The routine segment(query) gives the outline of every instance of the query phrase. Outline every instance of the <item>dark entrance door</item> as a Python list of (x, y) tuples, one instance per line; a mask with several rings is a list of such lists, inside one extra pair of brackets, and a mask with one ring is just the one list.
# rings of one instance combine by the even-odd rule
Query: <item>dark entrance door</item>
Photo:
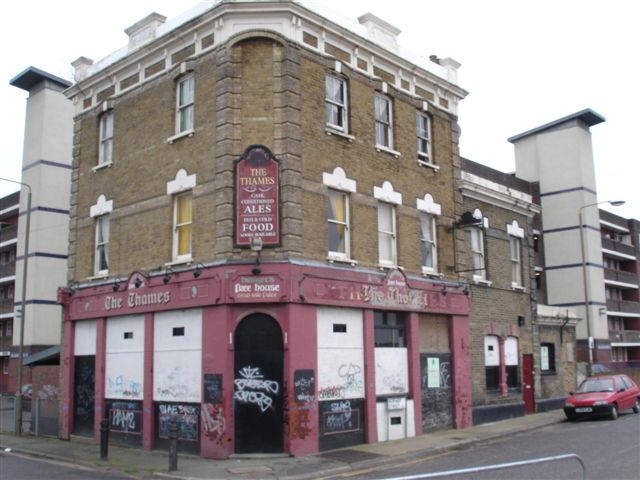
[(235, 338), (234, 418), (235, 422), (235, 453), (279, 453), (283, 451), (283, 342), (281, 329), (274, 319), (264, 314), (253, 314), (242, 320), (236, 329)]
[(94, 428), (95, 371), (95, 356), (75, 356), (75, 363), (74, 390), (74, 409), (73, 416), (74, 434), (93, 436)]
[(535, 413), (534, 389), (533, 378), (533, 354), (523, 354), (523, 400), (525, 404), (525, 414)]

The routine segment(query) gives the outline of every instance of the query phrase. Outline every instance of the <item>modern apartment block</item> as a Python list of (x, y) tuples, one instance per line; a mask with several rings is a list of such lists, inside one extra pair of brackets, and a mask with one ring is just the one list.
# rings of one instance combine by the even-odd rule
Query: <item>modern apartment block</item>
[(636, 379), (640, 381), (640, 299), (639, 295), (640, 279), (640, 222), (636, 219), (627, 219), (603, 210), (599, 210), (604, 275), (604, 283), (609, 335), (611, 346), (611, 358), (609, 367), (618, 370), (624, 370)]
[(0, 199), (0, 393), (15, 392), (15, 376), (10, 376), (10, 362), (14, 320), (14, 300), (15, 290), (18, 217), (20, 192), (16, 192)]
[[(45, 390), (47, 397), (54, 396), (59, 384), (58, 365), (61, 331), (61, 309), (57, 302), (57, 288), (66, 283), (66, 276), (71, 168), (72, 120), (73, 109), (71, 103), (62, 92), (71, 85), (65, 80), (33, 67), (29, 67), (11, 79), (9, 84), (27, 92), (23, 154), (21, 182), (29, 187), (23, 186), (20, 193), (19, 220), (17, 224), (17, 252), (15, 264), (14, 317), (10, 372), (12, 377), (17, 377), (22, 303), (22, 282), (24, 270), (24, 247), (28, 235), (28, 251), (23, 348), (23, 383), (32, 383), (32, 374), (35, 368), (43, 367), (33, 384), (33, 394), (38, 395)], [(31, 206), (28, 217), (26, 206), (31, 192)], [(27, 217), (31, 223), (27, 232)]]
[(631, 375), (638, 379), (638, 355), (637, 340), (639, 304), (638, 299), (638, 254), (637, 220), (627, 220), (597, 208), (599, 204), (608, 203), (614, 204), (625, 199), (601, 199), (597, 197), (590, 128), (605, 121), (603, 117), (589, 108), (509, 138), (515, 149), (516, 177), (535, 183), (538, 187), (541, 208), (540, 227), (536, 233), (543, 259), (536, 274), (543, 288), (546, 301), (550, 306), (574, 309), (581, 320), (577, 323), (577, 357), (579, 364), (579, 379), (591, 371), (595, 374), (613, 369), (628, 368)]

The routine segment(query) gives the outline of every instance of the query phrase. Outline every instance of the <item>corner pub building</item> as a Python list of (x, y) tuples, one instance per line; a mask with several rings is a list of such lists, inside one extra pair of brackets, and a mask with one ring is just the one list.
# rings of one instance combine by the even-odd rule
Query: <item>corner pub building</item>
[(460, 175), (456, 108), (466, 92), (456, 85), (457, 62), (452, 59), (419, 60), (397, 45), (398, 29), (369, 13), (348, 24), (306, 7), (304, 2), (221, 2), (196, 7), (172, 22), (155, 13), (126, 29), (130, 44), (96, 64), (83, 56), (74, 62), (77, 83), (65, 92), (75, 105), (68, 286), (58, 291), (64, 313), (62, 437), (78, 434), (98, 437), (100, 420), (108, 418), (112, 439), (149, 449), (166, 447), (169, 423), (178, 421), (181, 449), (216, 459), (236, 453), (286, 453), (300, 455), (343, 446), (407, 437), (443, 427), (463, 428), (471, 425), (471, 383), (468, 288), (460, 272), (470, 269), (468, 246), (460, 224), (462, 200), (453, 183)]

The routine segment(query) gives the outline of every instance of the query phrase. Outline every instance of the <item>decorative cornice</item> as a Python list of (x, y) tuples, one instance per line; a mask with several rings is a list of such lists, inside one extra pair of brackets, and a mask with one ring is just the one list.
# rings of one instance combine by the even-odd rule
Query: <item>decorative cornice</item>
[[(514, 212), (528, 217), (532, 217), (541, 212), (541, 208), (526, 198), (532, 199), (530, 195), (519, 192), (522, 196), (510, 194), (515, 190), (504, 187), (508, 190), (503, 192), (477, 182), (469, 177), (477, 177), (466, 172), (462, 172), (462, 179), (457, 181), (457, 186), (463, 196), (476, 199)], [(494, 182), (488, 182), (497, 186)]]

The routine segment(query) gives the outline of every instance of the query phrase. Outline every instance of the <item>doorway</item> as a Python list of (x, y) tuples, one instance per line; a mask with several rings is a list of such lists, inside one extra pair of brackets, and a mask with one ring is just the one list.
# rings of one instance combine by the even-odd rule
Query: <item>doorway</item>
[(283, 448), (283, 341), (281, 328), (273, 318), (265, 314), (252, 314), (242, 320), (236, 329), (235, 338), (234, 416), (235, 426), (235, 453), (281, 453)]
[(93, 436), (94, 430), (94, 411), (95, 389), (95, 356), (90, 355), (86, 356), (75, 356), (74, 394), (73, 433), (78, 435)]
[(525, 404), (525, 414), (535, 413), (534, 387), (533, 380), (533, 354), (523, 354), (523, 400)]

